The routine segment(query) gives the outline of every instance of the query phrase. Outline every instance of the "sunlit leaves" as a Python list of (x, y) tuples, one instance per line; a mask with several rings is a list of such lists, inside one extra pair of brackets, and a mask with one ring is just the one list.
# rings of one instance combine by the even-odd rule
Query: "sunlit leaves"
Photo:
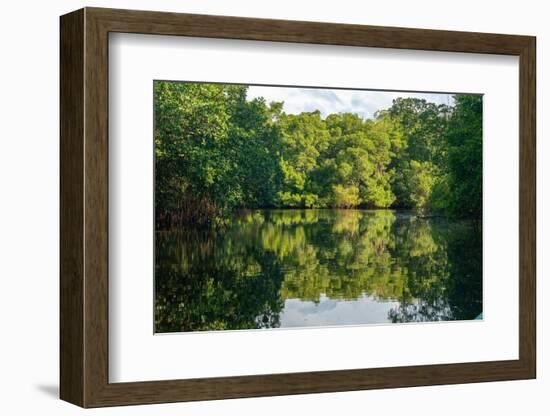
[(324, 119), (319, 111), (290, 114), (283, 112), (283, 103), (266, 103), (263, 98), (247, 100), (247, 86), (234, 85), (169, 82), (155, 82), (155, 197), (157, 226), (163, 228), (183, 225), (208, 226), (224, 224), (232, 211), (238, 208), (284, 207), (289, 208), (341, 207), (350, 208), (408, 208), (424, 213), (429, 211), (475, 218), (481, 216), (481, 96), (456, 95), (453, 105), (439, 105), (415, 98), (397, 98), (389, 109), (378, 112), (374, 119), (364, 119), (352, 113), (331, 114)]

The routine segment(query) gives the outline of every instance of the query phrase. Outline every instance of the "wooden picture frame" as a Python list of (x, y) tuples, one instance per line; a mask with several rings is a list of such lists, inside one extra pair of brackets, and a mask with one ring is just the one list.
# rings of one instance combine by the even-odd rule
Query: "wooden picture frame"
[[(536, 43), (534, 37), (523, 36), (291, 21), (92, 8), (86, 8), (62, 16), (60, 20), (60, 85), (61, 194), (60, 231), (60, 398), (83, 407), (91, 407), (329, 392), (385, 388), (527, 379), (536, 378), (536, 293), (535, 284), (536, 220), (535, 83)], [(519, 360), (514, 360), (297, 373), (122, 383), (109, 383), (108, 372), (108, 60), (108, 36), (110, 32), (286, 42), (510, 55), (519, 56), (520, 75), (519, 110), (520, 129), (519, 242)]]

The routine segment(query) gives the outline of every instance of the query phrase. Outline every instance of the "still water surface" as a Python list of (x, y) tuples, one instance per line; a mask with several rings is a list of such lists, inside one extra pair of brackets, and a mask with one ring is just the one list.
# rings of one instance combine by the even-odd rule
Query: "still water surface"
[(482, 311), (482, 251), (481, 228), (479, 223), (440, 218), (422, 219), (410, 213), (386, 210), (257, 210), (239, 214), (223, 232), (200, 230), (161, 231), (156, 233), (155, 298), (155, 332), (252, 329), (460, 320), (475, 319)]

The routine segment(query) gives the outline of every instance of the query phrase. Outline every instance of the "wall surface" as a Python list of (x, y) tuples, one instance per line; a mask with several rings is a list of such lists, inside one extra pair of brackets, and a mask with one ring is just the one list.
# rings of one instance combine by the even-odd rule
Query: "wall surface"
[(237, 414), (246, 415), (315, 414), (319, 415), (381, 413), (414, 415), (515, 414), (544, 415), (549, 411), (550, 367), (544, 349), (548, 340), (548, 328), (543, 332), (549, 313), (543, 302), (550, 301), (549, 285), (544, 281), (550, 263), (542, 257), (550, 235), (550, 228), (541, 213), (549, 209), (548, 192), (542, 189), (549, 176), (550, 150), (543, 127), (546, 103), (550, 101), (549, 79), (550, 31), (545, 2), (529, 0), (519, 2), (466, 0), (455, 2), (398, 0), (381, 2), (280, 0), (272, 2), (233, 0), (223, 2), (212, 0), (173, 1), (163, 0), (88, 1), (53, 0), (46, 2), (20, 0), (3, 4), (0, 21), (2, 59), (0, 66), (0, 134), (2, 146), (0, 153), (0, 187), (3, 199), (0, 207), (0, 310), (2, 333), (0, 344), (0, 413), (7, 415), (25, 414), (71, 415), (85, 413), (81, 409), (58, 400), (58, 212), (59, 172), (58, 121), (59, 55), (58, 16), (84, 6), (96, 6), (318, 21), (536, 35), (538, 43), (538, 266), (538, 309), (539, 353), (538, 380), (299, 396), (88, 410), (87, 414), (118, 415), (190, 415)]

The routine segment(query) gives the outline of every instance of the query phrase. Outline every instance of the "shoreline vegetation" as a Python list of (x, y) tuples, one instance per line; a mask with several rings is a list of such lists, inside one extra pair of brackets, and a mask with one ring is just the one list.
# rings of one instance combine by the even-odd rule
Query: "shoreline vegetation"
[(237, 210), (315, 208), (411, 210), (420, 218), (443, 216), (454, 218), (481, 219), (482, 199), (482, 96), (476, 95), (456, 94), (453, 105), (437, 104), (415, 98), (396, 98), (389, 108), (377, 112), (371, 120), (352, 113), (339, 113), (322, 116), (320, 111), (286, 114), (282, 102), (267, 103), (263, 98), (247, 99), (247, 87), (242, 85), (208, 84), (154, 81), (155, 127), (155, 221), (157, 230), (185, 227), (204, 228), (224, 227)]

